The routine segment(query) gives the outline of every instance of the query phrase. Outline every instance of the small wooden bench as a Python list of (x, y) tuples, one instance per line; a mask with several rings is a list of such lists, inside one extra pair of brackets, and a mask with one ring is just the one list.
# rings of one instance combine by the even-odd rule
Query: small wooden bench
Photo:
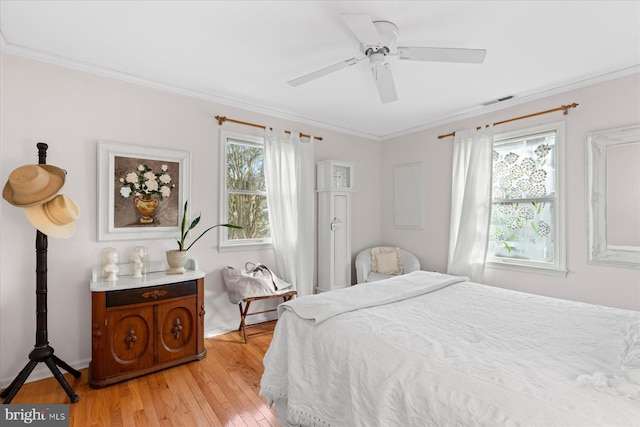
[[(249, 309), (251, 302), (256, 301), (266, 300), (276, 298), (283, 298), (283, 302), (287, 302), (297, 295), (297, 291), (289, 291), (278, 294), (262, 296), (249, 297), (245, 298), (238, 304), (241, 317), (240, 327), (239, 325), (238, 331), (243, 333), (244, 343), (247, 343), (247, 339), (246, 330), (247, 326), (245, 320), (247, 316), (260, 314), (264, 313), (273, 312), (277, 310), (277, 308), (255, 312), (249, 312)], [(243, 303), (245, 303), (244, 309), (243, 307)]]

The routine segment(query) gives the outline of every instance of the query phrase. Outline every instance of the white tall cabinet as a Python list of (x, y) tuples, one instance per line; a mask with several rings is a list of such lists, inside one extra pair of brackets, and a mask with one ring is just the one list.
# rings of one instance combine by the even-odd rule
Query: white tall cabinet
[(317, 292), (324, 292), (351, 286), (351, 196), (354, 189), (354, 164), (335, 160), (326, 160), (316, 163), (317, 179), (318, 209), (318, 281)]

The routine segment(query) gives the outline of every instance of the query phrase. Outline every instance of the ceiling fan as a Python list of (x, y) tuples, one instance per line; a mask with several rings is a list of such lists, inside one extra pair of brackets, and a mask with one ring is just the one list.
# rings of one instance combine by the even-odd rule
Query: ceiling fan
[(295, 87), (347, 67), (354, 65), (368, 57), (370, 65), (382, 104), (392, 102), (398, 99), (394, 82), (390, 67), (387, 61), (387, 56), (396, 55), (401, 59), (440, 62), (475, 63), (483, 63), (486, 53), (485, 49), (444, 48), (430, 47), (397, 47), (396, 52), (390, 51), (395, 44), (398, 33), (397, 25), (387, 21), (372, 21), (369, 16), (360, 14), (341, 14), (340, 16), (356, 37), (360, 44), (360, 50), (366, 55), (361, 58), (351, 58), (288, 81), (290, 85)]

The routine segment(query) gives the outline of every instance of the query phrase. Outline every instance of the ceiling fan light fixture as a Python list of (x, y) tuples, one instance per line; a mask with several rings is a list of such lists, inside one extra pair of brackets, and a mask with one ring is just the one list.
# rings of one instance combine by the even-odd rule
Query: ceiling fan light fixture
[(387, 65), (386, 58), (386, 53), (383, 51), (378, 50), (368, 55), (372, 67), (375, 67), (381, 64)]

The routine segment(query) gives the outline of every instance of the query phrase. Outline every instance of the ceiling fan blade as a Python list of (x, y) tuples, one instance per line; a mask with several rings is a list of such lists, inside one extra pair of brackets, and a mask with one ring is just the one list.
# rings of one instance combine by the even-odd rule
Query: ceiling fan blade
[(382, 41), (379, 34), (374, 25), (373, 22), (369, 16), (360, 14), (341, 14), (340, 16), (360, 42), (367, 47), (376, 46), (382, 46)]
[(382, 103), (387, 103), (395, 101), (398, 99), (394, 82), (389, 63), (379, 62), (372, 66), (372, 71), (379, 95)]
[(307, 74), (291, 80), (287, 82), (290, 85), (295, 87), (326, 75), (347, 67), (353, 65), (357, 64), (361, 59), (352, 58), (349, 59)]
[(485, 60), (486, 53), (485, 49), (444, 48), (427, 47), (397, 47), (397, 54), (399, 59), (403, 59), (424, 61), (445, 62), (470, 63), (481, 63)]

